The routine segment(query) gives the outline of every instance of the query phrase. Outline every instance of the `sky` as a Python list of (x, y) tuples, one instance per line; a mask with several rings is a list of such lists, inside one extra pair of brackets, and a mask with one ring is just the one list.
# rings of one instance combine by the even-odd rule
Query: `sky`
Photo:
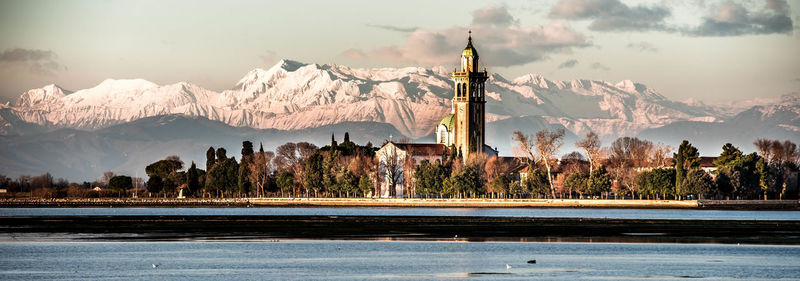
[(751, 1), (677, 0), (645, 1), (603, 0), (476, 1), (373, 1), (369, 0), (313, 1), (80, 1), (0, 0), (0, 102), (13, 102), (24, 91), (54, 83), (70, 90), (90, 88), (107, 79), (142, 78), (162, 85), (185, 81), (218, 91), (232, 88), (247, 72), (255, 68), (268, 68), (282, 58), (308, 63), (344, 65), (354, 67), (456, 66), (470, 29), (483, 66), (509, 80), (530, 73), (538, 73), (551, 80), (589, 79), (616, 82), (629, 79), (649, 86), (670, 99), (681, 101), (692, 99), (713, 103), (773, 97), (800, 92), (800, 0), (755, 0)]

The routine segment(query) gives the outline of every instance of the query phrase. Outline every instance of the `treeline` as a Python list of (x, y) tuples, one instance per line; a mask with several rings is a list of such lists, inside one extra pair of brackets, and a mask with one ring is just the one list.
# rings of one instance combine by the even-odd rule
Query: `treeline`
[(402, 185), (404, 197), (443, 198), (574, 198), (661, 199), (711, 198), (720, 199), (798, 199), (798, 167), (800, 163), (800, 150), (794, 142), (762, 139), (754, 141), (757, 152), (746, 154), (732, 144), (725, 144), (713, 163), (701, 157), (697, 148), (687, 141), (683, 141), (676, 150), (669, 146), (633, 137), (621, 137), (604, 147), (598, 136), (591, 131), (574, 145), (580, 149), (558, 157), (565, 131), (542, 130), (531, 136), (515, 131), (513, 135), (515, 157), (491, 157), (473, 153), (465, 160), (454, 148), (446, 149), (439, 155), (420, 157), (409, 155), (402, 156), (395, 150), (388, 155), (376, 155), (376, 149), (371, 143), (361, 146), (351, 142), (346, 132), (343, 142), (338, 144), (332, 135), (331, 144), (320, 148), (308, 142), (286, 143), (271, 151), (265, 151), (262, 146), (255, 152), (251, 141), (243, 141), (240, 161), (227, 155), (227, 149), (210, 147), (206, 152), (205, 171), (193, 162), (187, 168), (178, 156), (170, 156), (146, 166), (147, 181), (107, 172), (95, 182), (71, 183), (64, 179), (54, 179), (49, 173), (38, 176), (22, 176), (15, 180), (0, 175), (0, 188), (7, 189), (5, 197), (21, 195), (46, 198), (87, 197), (178, 196), (207, 198), (242, 197), (332, 197), (397, 196), (397, 187)]
[(71, 182), (63, 178), (54, 178), (51, 174), (47, 173), (38, 176), (22, 175), (16, 179), (12, 179), (4, 175), (0, 175), (0, 189), (5, 189), (5, 193), (1, 193), (0, 197), (8, 198), (19, 197), (31, 197), (51, 199), (54, 198), (90, 198), (113, 197), (129, 197), (138, 192), (142, 193), (144, 185), (141, 178), (133, 178), (129, 176), (119, 175), (115, 175), (112, 171), (107, 171), (99, 179), (91, 182)]
[[(564, 130), (551, 131), (544, 130), (530, 136), (516, 131), (513, 136), (516, 157), (512, 159), (471, 154), (465, 161), (444, 155), (434, 162), (423, 160), (409, 173), (398, 179), (388, 178), (390, 186), (402, 182), (407, 192), (422, 197), (548, 198), (681, 199), (798, 199), (798, 168), (800, 153), (796, 144), (790, 141), (759, 139), (754, 143), (759, 152), (746, 154), (729, 143), (723, 146), (723, 152), (709, 165), (702, 167), (699, 151), (687, 141), (682, 142), (674, 154), (671, 147), (632, 137), (619, 137), (607, 147), (603, 147), (597, 135), (591, 132), (575, 144), (583, 151), (570, 152), (559, 159), (555, 157), (563, 143)], [(393, 166), (388, 164), (389, 176)]]
[(165, 196), (174, 196), (180, 194), (187, 197), (269, 197), (273, 196), (288, 197), (362, 197), (373, 193), (376, 165), (374, 159), (375, 149), (370, 142), (362, 147), (349, 140), (349, 134), (345, 133), (343, 142), (339, 143), (332, 137), (331, 144), (320, 148), (308, 142), (286, 143), (278, 147), (274, 151), (264, 151), (263, 145), (255, 152), (251, 141), (244, 141), (241, 150), (242, 160), (238, 161), (233, 157), (228, 157), (226, 149), (210, 147), (206, 152), (205, 170), (199, 168), (192, 162), (189, 168), (183, 171), (183, 162), (178, 158), (173, 156), (148, 165), (145, 170), (148, 176), (147, 187), (148, 192)]

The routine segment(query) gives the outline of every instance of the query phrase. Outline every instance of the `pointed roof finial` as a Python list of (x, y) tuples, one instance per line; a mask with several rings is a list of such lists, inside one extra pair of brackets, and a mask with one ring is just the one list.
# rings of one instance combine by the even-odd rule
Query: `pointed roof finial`
[(471, 43), (472, 38), (471, 37), (471, 32), (472, 34), (471, 30), (471, 28), (468, 32), (469, 36), (468, 35), (468, 39)]

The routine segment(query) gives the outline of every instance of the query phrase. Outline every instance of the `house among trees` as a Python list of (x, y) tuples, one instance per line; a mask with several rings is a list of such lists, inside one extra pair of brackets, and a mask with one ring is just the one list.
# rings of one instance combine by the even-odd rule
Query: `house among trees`
[(390, 141), (380, 148), (376, 154), (380, 165), (379, 169), (382, 171), (383, 179), (378, 196), (383, 197), (405, 197), (409, 195), (413, 195), (413, 191), (407, 189), (405, 182), (404, 172), (408, 172), (413, 171), (413, 167), (425, 160), (427, 160), (432, 163), (439, 162), (450, 155), (452, 150), (443, 144), (438, 143), (434, 144), (428, 143), (397, 143)]
[(487, 70), (479, 71), (479, 54), (472, 44), (471, 30), (467, 45), (461, 54), (461, 69), (452, 71), (451, 77), (454, 85), (451, 113), (444, 116), (435, 129), (437, 135), (435, 144), (417, 143), (401, 143), (387, 142), (377, 153), (382, 177), (380, 189), (380, 197), (403, 197), (409, 192), (403, 188), (403, 173), (412, 171), (414, 167), (427, 158), (430, 162), (450, 154), (465, 159), (473, 154), (485, 154), (489, 156), (497, 156), (498, 152), (485, 144), (485, 83), (488, 78)]

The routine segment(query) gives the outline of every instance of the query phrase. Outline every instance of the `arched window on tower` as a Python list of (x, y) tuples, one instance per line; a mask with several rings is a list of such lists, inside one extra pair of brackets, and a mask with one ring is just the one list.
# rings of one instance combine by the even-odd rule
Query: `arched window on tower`
[(456, 87), (456, 95), (457, 93), (456, 97), (460, 97), (462, 94), (460, 84), (457, 84)]
[(467, 84), (465, 83), (463, 83), (461, 84), (462, 88), (462, 93), (465, 95), (463, 96), (467, 96)]

